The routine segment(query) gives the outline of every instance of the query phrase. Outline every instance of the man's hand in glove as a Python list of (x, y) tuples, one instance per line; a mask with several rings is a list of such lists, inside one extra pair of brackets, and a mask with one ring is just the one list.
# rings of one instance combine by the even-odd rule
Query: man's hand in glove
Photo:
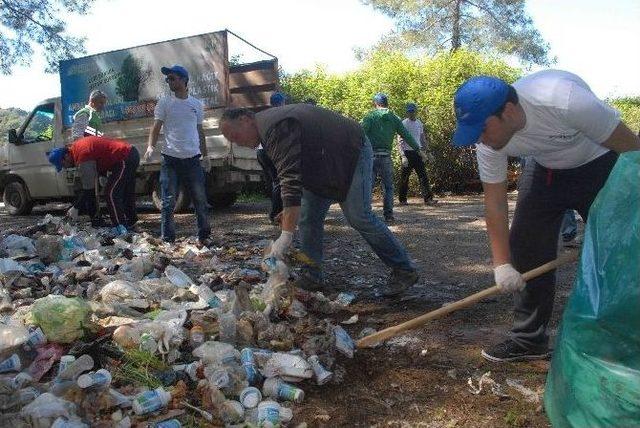
[(279, 259), (283, 259), (285, 254), (288, 250), (291, 245), (293, 238), (293, 232), (286, 231), (282, 230), (280, 237), (273, 243), (269, 256), (271, 256)]
[(509, 293), (522, 290), (525, 286), (525, 282), (523, 279), (521, 274), (510, 264), (504, 264), (494, 268), (494, 273), (495, 281), (502, 293)]

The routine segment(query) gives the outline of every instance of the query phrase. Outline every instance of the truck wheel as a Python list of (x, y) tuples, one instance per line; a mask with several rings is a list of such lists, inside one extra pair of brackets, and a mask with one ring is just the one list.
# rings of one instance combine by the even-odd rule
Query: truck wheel
[[(190, 199), (185, 189), (181, 187), (176, 198), (176, 202), (174, 210), (174, 213), (178, 213), (186, 211), (189, 207), (190, 203)], [(160, 184), (158, 179), (155, 183), (154, 188), (152, 192), (152, 199), (155, 206), (160, 212), (162, 208), (162, 204)]]
[(30, 196), (25, 184), (19, 181), (14, 181), (7, 184), (4, 189), (3, 198), (6, 210), (12, 215), (27, 215), (31, 213), (34, 203)]
[(238, 192), (229, 192), (225, 193), (212, 193), (207, 195), (208, 202), (212, 205), (214, 210), (221, 208), (226, 208), (232, 206), (236, 201), (238, 196)]

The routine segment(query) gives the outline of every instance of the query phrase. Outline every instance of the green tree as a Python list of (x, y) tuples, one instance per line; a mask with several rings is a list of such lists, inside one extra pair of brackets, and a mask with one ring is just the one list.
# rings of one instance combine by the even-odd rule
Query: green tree
[(626, 97), (608, 100), (609, 103), (615, 108), (620, 111), (622, 119), (628, 127), (637, 133), (640, 131), (640, 95), (635, 97)]
[(46, 72), (56, 72), (58, 68), (58, 62), (85, 52), (84, 46), (85, 38), (72, 36), (66, 33), (66, 17), (67, 13), (86, 14), (96, 0), (0, 0), (0, 74), (11, 74), (15, 65), (29, 65), (34, 52), (34, 45), (41, 45), (43, 54), (46, 61)]
[[(451, 140), (455, 125), (453, 98), (456, 89), (469, 77), (480, 74), (488, 74), (500, 77), (509, 82), (515, 81), (520, 75), (520, 70), (510, 67), (503, 61), (460, 49), (453, 53), (445, 52), (431, 58), (413, 59), (399, 52), (375, 51), (357, 70), (340, 75), (327, 73), (323, 67), (283, 76), (281, 82), (283, 90), (291, 96), (293, 102), (301, 102), (307, 98), (313, 98), (322, 106), (338, 111), (358, 121), (372, 108), (372, 96), (380, 91), (389, 95), (390, 109), (402, 116), (407, 102), (416, 102), (419, 107), (419, 117), (427, 127), (434, 159), (429, 163), (430, 177), (437, 191), (454, 191), (459, 192), (480, 189), (474, 149), (458, 149), (451, 146)], [(399, 155), (393, 153), (396, 173), (399, 169)], [(411, 182), (412, 192), (418, 189), (416, 182)]]
[(150, 74), (150, 70), (143, 70), (143, 65), (139, 60), (135, 59), (132, 55), (128, 55), (123, 61), (118, 79), (116, 83), (116, 91), (123, 99), (123, 101), (138, 101), (139, 91), (140, 87), (148, 78)]
[(17, 129), (22, 123), (26, 117), (28, 113), (18, 108), (10, 108), (4, 109), (0, 108), (0, 145), (6, 143), (8, 139), (8, 131), (11, 129)]
[(525, 0), (360, 0), (365, 4), (391, 17), (395, 21), (396, 29), (381, 39), (378, 47), (396, 50), (409, 50), (420, 49), (432, 54), (448, 47), (453, 51), (463, 47), (480, 52), (497, 52), (518, 57), (525, 63), (548, 65), (556, 60), (549, 58), (549, 47), (535, 27), (531, 18), (525, 11)]

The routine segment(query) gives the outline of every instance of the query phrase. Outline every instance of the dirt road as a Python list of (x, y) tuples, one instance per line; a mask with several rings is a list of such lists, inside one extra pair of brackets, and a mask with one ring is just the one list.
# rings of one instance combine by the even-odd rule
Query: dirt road
[[(341, 385), (307, 388), (304, 404), (295, 407), (295, 420), (308, 422), (310, 426), (447, 427), (547, 427), (548, 423), (540, 403), (528, 402), (524, 396), (506, 383), (506, 379), (516, 380), (533, 391), (542, 391), (549, 362), (500, 365), (487, 362), (480, 357), (482, 347), (502, 339), (511, 321), (510, 296), (501, 296), (469, 309), (453, 314), (374, 349), (359, 351), (354, 359), (343, 362), (347, 371)], [(344, 321), (357, 313), (358, 322), (344, 326), (355, 338), (365, 326), (380, 329), (408, 319), (492, 285), (488, 243), (485, 232), (481, 197), (477, 196), (444, 197), (436, 207), (426, 207), (419, 204), (417, 199), (410, 201), (410, 206), (396, 208), (397, 223), (392, 229), (409, 250), (421, 272), (421, 279), (404, 297), (387, 300), (376, 298), (376, 289), (385, 282), (388, 272), (358, 234), (347, 226), (337, 205), (332, 207), (326, 222), (325, 247), (326, 275), (335, 292), (350, 290), (358, 295), (357, 300), (337, 318)], [(277, 236), (278, 230), (266, 222), (267, 201), (237, 203), (233, 208), (212, 214), (212, 223), (220, 240), (258, 241)], [(551, 330), (555, 332), (559, 316), (572, 284), (575, 263), (559, 270), (557, 303)], [(469, 391), (468, 378), (476, 378), (490, 370), (491, 377), (502, 386), (505, 397), (494, 394), (489, 388), (476, 396)], [(40, 219), (46, 211), (39, 208), (29, 217), (11, 218), (0, 208), (0, 229), (30, 224)], [(158, 233), (160, 215), (148, 208), (141, 215), (141, 228)], [(195, 232), (194, 215), (177, 215), (178, 231), (186, 234)], [(378, 200), (374, 205), (376, 212), (381, 216), (381, 205)]]

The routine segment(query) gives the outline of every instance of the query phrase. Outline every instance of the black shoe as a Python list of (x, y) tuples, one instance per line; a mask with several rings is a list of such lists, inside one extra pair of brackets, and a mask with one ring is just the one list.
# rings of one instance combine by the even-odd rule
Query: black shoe
[(551, 350), (539, 351), (534, 351), (523, 347), (510, 339), (508, 339), (486, 350), (482, 350), (481, 354), (483, 358), (493, 362), (511, 362), (537, 360), (546, 359), (551, 356)]
[(381, 294), (385, 297), (392, 297), (400, 294), (406, 291), (410, 287), (417, 282), (419, 275), (416, 270), (410, 271), (408, 270), (394, 269), (391, 274), (386, 287)]
[(399, 205), (401, 206), (405, 206), (409, 204), (408, 203), (407, 201), (399, 201)]
[(385, 217), (385, 223), (390, 224), (392, 224), (396, 222), (395, 218), (392, 216), (389, 216)]

